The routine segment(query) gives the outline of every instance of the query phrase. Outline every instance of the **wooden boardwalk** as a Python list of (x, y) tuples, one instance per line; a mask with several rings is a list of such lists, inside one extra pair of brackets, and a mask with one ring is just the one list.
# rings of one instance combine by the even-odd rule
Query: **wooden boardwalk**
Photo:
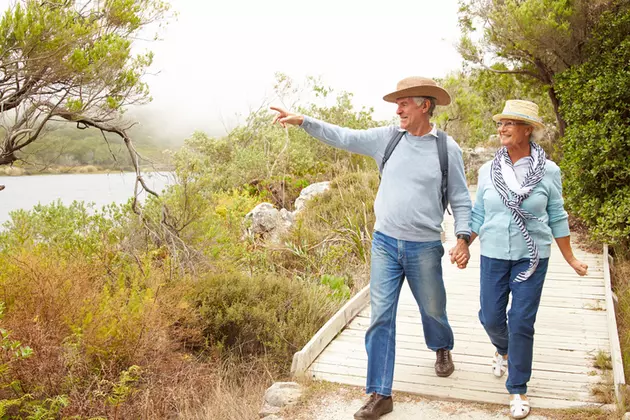
[[(589, 274), (580, 278), (563, 259), (558, 248), (554, 246), (536, 324), (533, 370), (528, 393), (533, 407), (548, 408), (566, 408), (596, 404), (596, 400), (591, 391), (592, 387), (603, 380), (601, 373), (594, 368), (594, 358), (600, 350), (611, 353), (603, 256), (580, 251), (574, 246), (575, 255), (589, 265)], [(447, 311), (455, 337), (453, 356), (456, 369), (450, 378), (436, 378), (434, 371), (435, 354), (425, 346), (421, 321), (416, 304), (406, 283), (400, 299), (397, 322), (396, 365), (393, 390), (426, 395), (439, 398), (469, 400), (480, 402), (507, 404), (506, 378), (494, 378), (490, 367), (494, 349), (478, 319), (479, 301), (479, 242), (475, 241), (471, 248), (471, 261), (466, 270), (459, 270), (448, 261), (448, 251), (454, 244), (452, 219), (448, 214), (444, 224), (447, 235), (443, 265), (448, 300)], [(366, 290), (343, 308), (294, 359), (293, 369), (296, 374), (305, 373), (315, 379), (365, 387), (367, 359), (364, 344), (364, 336), (370, 320), (369, 292)]]

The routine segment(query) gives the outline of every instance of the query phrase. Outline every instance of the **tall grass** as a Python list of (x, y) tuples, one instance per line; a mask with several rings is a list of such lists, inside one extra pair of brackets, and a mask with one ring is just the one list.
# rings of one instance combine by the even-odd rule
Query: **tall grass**
[(627, 250), (615, 248), (614, 263), (612, 273), (613, 288), (618, 298), (618, 303), (616, 308), (617, 321), (625, 375), (626, 379), (626, 383), (630, 383), (630, 250)]

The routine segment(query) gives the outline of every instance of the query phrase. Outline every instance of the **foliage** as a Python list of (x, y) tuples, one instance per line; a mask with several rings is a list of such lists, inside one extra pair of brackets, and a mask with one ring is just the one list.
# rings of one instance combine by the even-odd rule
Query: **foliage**
[[(71, 171), (75, 168), (82, 169), (86, 167), (94, 167), (93, 171), (107, 169), (130, 170), (134, 169), (127, 149), (123, 141), (116, 136), (108, 135), (104, 139), (103, 135), (94, 130), (81, 130), (63, 125), (51, 123), (48, 132), (44, 133), (34, 142), (22, 149), (20, 156), (22, 160), (15, 164), (30, 173)], [(152, 168), (156, 165), (163, 166), (169, 163), (169, 156), (161, 151), (166, 145), (164, 141), (156, 142), (144, 132), (135, 128), (129, 131), (135, 137), (134, 146), (146, 160), (145, 167), (151, 161)]]
[(20, 391), (14, 398), (17, 402), (11, 410), (19, 409), (24, 418), (57, 418), (61, 411), (77, 409), (76, 401), (86, 401), (83, 410), (103, 408), (108, 404), (116, 412), (131, 392), (132, 381), (125, 379), (134, 372), (133, 361), (148, 365), (149, 353), (156, 355), (164, 333), (159, 330), (165, 325), (159, 316), (156, 292), (164, 275), (159, 266), (151, 264), (152, 255), (129, 257), (138, 250), (124, 247), (126, 222), (125, 211), (112, 206), (106, 213), (89, 212), (83, 204), (75, 203), (67, 207), (57, 203), (39, 207), (29, 212), (14, 212), (11, 220), (0, 235), (0, 285), (7, 310), (6, 322), (17, 336), (30, 343), (34, 351), (31, 357), (17, 365), (13, 372)]
[[(4, 417), (12, 408), (21, 406), (23, 402), (30, 398), (29, 394), (24, 394), (19, 380), (14, 378), (12, 365), (23, 359), (29, 358), (33, 355), (33, 351), (29, 346), (25, 346), (20, 342), (10, 338), (10, 332), (3, 328), (0, 328), (0, 392), (10, 391), (13, 397), (5, 398), (0, 401), (0, 417)], [(4, 315), (5, 305), (0, 302), (0, 322)]]
[[(11, 212), (11, 220), (5, 223), (5, 231), (0, 232), (0, 251), (9, 252), (25, 248), (31, 249), (38, 248), (60, 253), (67, 257), (80, 253), (85, 255), (102, 257), (106, 250), (103, 246), (109, 244), (114, 244), (118, 238), (114, 228), (117, 222), (115, 217), (104, 217), (105, 214), (94, 213), (93, 206), (80, 202), (74, 202), (67, 207), (58, 201), (49, 205), (37, 205), (30, 211), (18, 210)], [(111, 216), (115, 216), (117, 208), (112, 205), (107, 213)]]
[[(207, 389), (216, 379), (211, 373), (217, 364), (230, 360), (258, 360), (256, 368), (273, 376), (287, 374), (293, 352), (301, 348), (355, 289), (366, 283), (371, 228), (374, 222), (372, 203), (379, 183), (376, 168), (370, 159), (337, 152), (296, 130), (285, 130), (270, 126), (271, 116), (266, 110), (253, 113), (245, 125), (216, 140), (197, 132), (177, 155), (176, 182), (159, 198), (147, 199), (142, 220), (132, 214), (129, 205), (105, 207), (101, 211), (81, 202), (65, 206), (59, 202), (13, 213), (0, 234), (0, 282), (7, 309), (6, 323), (16, 340), (29, 343), (34, 355), (16, 366), (14, 377), (22, 388), (21, 394), (10, 396), (15, 404), (6, 410), (35, 418), (79, 417), (120, 418), (165, 418), (187, 402), (173, 401), (173, 394), (191, 401), (201, 398), (200, 390), (185, 394), (173, 389)], [(312, 200), (298, 216), (297, 227), (273, 245), (244, 236), (244, 216), (262, 200), (290, 209), (303, 186), (322, 179), (331, 179), (332, 191)], [(332, 116), (358, 129), (375, 125), (370, 111), (353, 111), (348, 93), (338, 96), (332, 112), (322, 105), (303, 105), (319, 117)], [(164, 204), (168, 208), (169, 228), (178, 235), (168, 239), (155, 233), (164, 216)], [(314, 86), (319, 95), (329, 95), (330, 89)], [(166, 240), (177, 240), (180, 247), (175, 251)], [(82, 144), (78, 135), (72, 145)]]
[(355, 279), (360, 279), (359, 288), (367, 281), (366, 271), (370, 253), (371, 234), (375, 219), (372, 205), (378, 186), (378, 176), (376, 172), (366, 172), (348, 173), (332, 180), (330, 190), (312, 199), (300, 215), (295, 226), (284, 238), (286, 248), (275, 251), (270, 257), (274, 264), (282, 267), (282, 271), (288, 270), (301, 278), (310, 278), (318, 280), (323, 275), (331, 275), (343, 277), (349, 287), (353, 287)]
[(332, 290), (332, 294), (334, 298), (342, 300), (346, 300), (350, 297), (351, 293), (350, 289), (347, 285), (347, 279), (343, 277), (325, 274), (321, 276), (321, 284), (327, 286)]
[(594, 32), (596, 34), (586, 47), (590, 59), (581, 65), (572, 68), (557, 77), (558, 92), (565, 105), (561, 109), (569, 125), (566, 136), (563, 140), (564, 159), (561, 163), (565, 180), (565, 193), (567, 206), (575, 214), (584, 220), (591, 229), (592, 234), (602, 241), (628, 246), (630, 234), (630, 127), (630, 71), (628, 67), (630, 60), (630, 8), (626, 7), (621, 13), (608, 13), (602, 16), (601, 22)]
[(3, 93), (1, 114), (11, 113), (10, 125), (5, 125), (0, 153), (0, 164), (10, 164), (18, 159), (17, 153), (38, 139), (46, 125), (54, 119), (75, 123), (80, 127), (91, 126), (126, 137), (125, 131), (130, 126), (121, 122), (122, 113), (127, 105), (145, 103), (150, 100), (148, 89), (142, 78), (153, 59), (150, 52), (136, 54), (132, 51), (133, 41), (144, 27), (164, 19), (170, 6), (160, 0), (48, 1), (22, 0), (9, 7), (0, 20), (0, 89)]
[(523, 1), (511, 0), (460, 0), (460, 24), (463, 33), (459, 46), (460, 53), (469, 62), (489, 68), (486, 62), (488, 57), (494, 63), (503, 63), (507, 70), (492, 69), (493, 71), (506, 74), (518, 74), (531, 78), (547, 89), (558, 120), (558, 129), (562, 137), (566, 124), (559, 113), (559, 104), (554, 83), (554, 75), (586, 61), (589, 57), (585, 45), (592, 35), (592, 31), (604, 11), (616, 9), (622, 2), (617, 0), (606, 0), (594, 2), (587, 0), (527, 0)]
[[(245, 187), (249, 189), (268, 185), (267, 191), (273, 197), (287, 196), (294, 197), (298, 194), (297, 188), (321, 179), (324, 173), (328, 177), (349, 171), (376, 167), (372, 159), (336, 149), (315, 140), (302, 130), (297, 128), (281, 129), (270, 124), (272, 116), (266, 108), (250, 113), (244, 125), (233, 130), (225, 138), (210, 138), (206, 134), (197, 132), (187, 139), (183, 148), (174, 157), (177, 174), (184, 174), (189, 180), (205, 182), (208, 190), (227, 190)], [(336, 98), (334, 105), (329, 107), (313, 104), (298, 107), (297, 111), (350, 128), (370, 128), (379, 124), (371, 118), (371, 110), (354, 111), (351, 101), (352, 94), (341, 92)], [(318, 95), (328, 95), (333, 92), (316, 84), (312, 88)], [(278, 76), (284, 90), (293, 85), (285, 76)], [(290, 208), (285, 199), (283, 207)]]
[[(475, 69), (470, 69), (451, 74), (441, 81), (441, 85), (451, 93), (452, 103), (448, 106), (443, 108), (436, 114), (435, 121), (439, 127), (447, 131), (462, 146), (474, 147), (487, 144), (490, 134), (496, 134), (496, 130), (492, 116), (498, 113), (502, 110), (506, 100), (513, 99), (531, 100), (539, 105), (541, 115), (544, 121), (551, 121), (553, 117), (553, 111), (544, 91), (540, 86), (534, 85), (525, 78), (506, 74), (495, 73), (491, 70)], [(494, 64), (491, 69), (500, 71), (507, 70), (504, 64)]]
[(267, 355), (276, 365), (287, 367), (286, 361), (307, 342), (317, 330), (314, 326), (322, 325), (334, 312), (335, 306), (328, 301), (325, 290), (298, 281), (272, 275), (251, 277), (240, 273), (210, 273), (198, 282), (190, 302), (198, 311), (203, 332), (213, 347), (229, 352), (234, 352), (244, 357)]

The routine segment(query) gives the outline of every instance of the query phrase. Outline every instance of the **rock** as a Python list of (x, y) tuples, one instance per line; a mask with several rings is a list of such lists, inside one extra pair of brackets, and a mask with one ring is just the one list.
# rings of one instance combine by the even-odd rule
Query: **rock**
[(271, 232), (277, 228), (280, 216), (278, 210), (270, 203), (260, 203), (245, 216), (245, 220), (251, 221), (251, 225), (249, 229), (252, 234), (263, 234)]
[(330, 182), (320, 182), (304, 188), (295, 202), (296, 211), (290, 212), (285, 209), (277, 210), (272, 203), (262, 203), (258, 205), (245, 216), (245, 220), (249, 225), (246, 231), (246, 236), (260, 238), (274, 242), (278, 242), (281, 235), (289, 230), (295, 222), (295, 215), (305, 207), (307, 201), (317, 195), (322, 193), (330, 188)]
[(630, 420), (630, 412), (626, 412), (623, 417), (623, 420)]
[(302, 190), (299, 196), (295, 201), (294, 206), (295, 210), (294, 214), (300, 211), (305, 207), (306, 202), (311, 199), (315, 196), (320, 194), (330, 189), (330, 181), (321, 182), (312, 184)]
[(276, 382), (266, 390), (264, 397), (263, 406), (259, 413), (260, 417), (269, 419), (268, 416), (277, 414), (283, 407), (296, 404), (301, 396), (302, 394), (302, 386), (294, 382)]
[(245, 221), (249, 221), (250, 225), (247, 230), (247, 234), (251, 236), (277, 241), (280, 235), (288, 230), (292, 226), (294, 219), (293, 214), (285, 209), (278, 211), (271, 203), (260, 203), (245, 216)]
[(266, 403), (263, 403), (263, 405), (259, 413), (260, 418), (265, 419), (276, 417), (277, 417), (276, 414), (280, 412), (282, 407), (278, 407), (272, 406)]
[(263, 418), (263, 420), (283, 420), (282, 417), (279, 417), (274, 414), (270, 415), (269, 415)]
[(279, 213), (281, 218), (283, 222), (286, 226), (287, 228), (291, 226), (294, 223), (295, 219), (294, 213), (287, 210), (283, 208), (284, 209), (281, 209)]

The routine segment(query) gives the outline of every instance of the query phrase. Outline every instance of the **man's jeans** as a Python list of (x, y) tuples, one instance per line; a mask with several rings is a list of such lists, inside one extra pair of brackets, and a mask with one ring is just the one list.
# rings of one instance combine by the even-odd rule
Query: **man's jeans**
[(366, 333), (365, 341), (368, 358), (368, 366), (366, 390), (368, 394), (374, 392), (387, 396), (391, 396), (394, 370), (396, 319), (398, 301), (405, 276), (420, 310), (426, 345), (433, 351), (444, 348), (449, 350), (453, 348), (453, 333), (448, 321), (446, 311), (446, 297), (442, 274), (441, 259), (444, 253), (444, 249), (440, 241), (424, 242), (414, 242), (395, 239), (376, 231), (372, 242), (370, 291), (371, 301), (371, 324)]
[[(534, 327), (548, 265), (548, 258), (540, 259), (536, 271), (524, 282), (513, 281), (519, 273), (527, 269), (529, 265), (529, 259), (523, 259), (515, 261), (495, 259), (481, 256), (480, 277), (480, 298), (481, 308), (479, 312), (479, 318), (497, 352), (502, 355), (508, 354), (508, 378), (506, 382), (506, 387), (510, 394), (525, 394), (527, 390), (527, 383), (530, 379), (532, 367)], [(512, 303), (506, 318), (506, 311), (510, 291), (512, 295)]]

